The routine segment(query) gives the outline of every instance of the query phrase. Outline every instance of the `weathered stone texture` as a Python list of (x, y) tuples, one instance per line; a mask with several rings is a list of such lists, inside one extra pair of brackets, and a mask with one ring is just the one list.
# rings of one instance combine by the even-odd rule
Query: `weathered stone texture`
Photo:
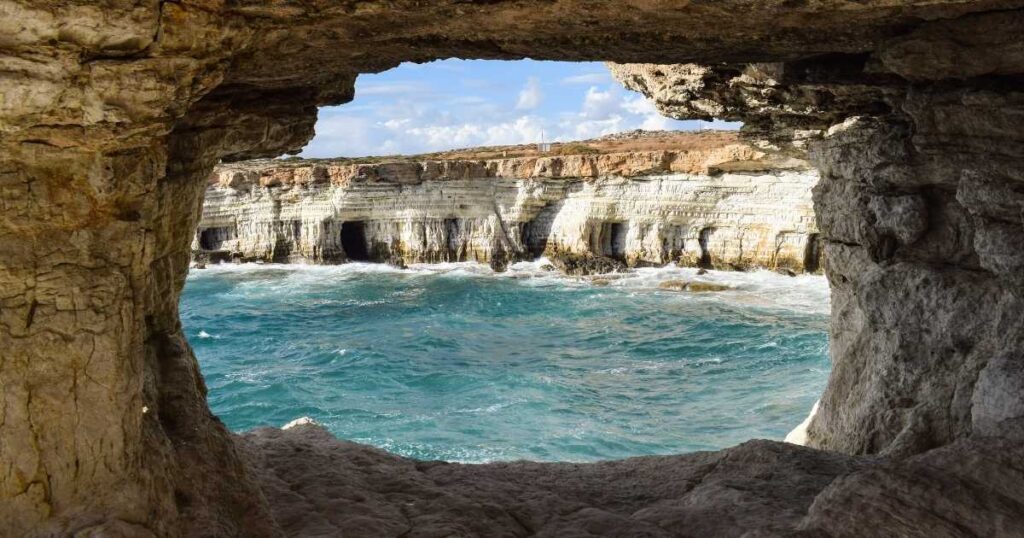
[(339, 441), (317, 425), (301, 425), (287, 430), (259, 429), (239, 439), (266, 493), (277, 521), (288, 536), (501, 536), (516, 537), (615, 536), (619, 537), (744, 536), (858, 537), (869, 536), (1021, 536), (1024, 525), (1024, 474), (1018, 465), (1024, 453), (1018, 443), (1003, 440), (963, 441), (895, 464), (879, 458), (856, 457), (768, 441), (751, 441), (723, 451), (674, 456), (657, 456), (588, 464), (516, 462), (468, 465), (407, 460), (368, 446)]
[[(979, 373), (991, 362), (1024, 353), (1024, 304), (1022, 300), (1024, 227), (1021, 200), (1023, 131), (1021, 95), (1013, 79), (1001, 78), (1024, 51), (1009, 43), (1009, 29), (1019, 18), (1018, 13), (965, 18), (962, 28), (948, 21), (926, 26), (888, 45), (916, 57), (915, 62), (901, 62), (899, 54), (885, 47), (873, 57), (846, 63), (827, 58), (800, 65), (718, 67), (638, 65), (613, 66), (613, 72), (628, 84), (654, 97), (663, 111), (676, 115), (700, 114), (701, 98), (722, 104), (714, 111), (751, 122), (743, 128), (748, 136), (762, 139), (766, 129), (777, 137), (771, 141), (782, 153), (799, 154), (805, 149), (821, 174), (813, 200), (826, 249), (826, 266), (832, 286), (831, 352), (834, 372), (807, 435), (809, 445), (858, 454), (914, 455), (967, 437), (980, 428), (991, 433), (993, 420), (1009, 420), (1021, 397), (1009, 396), (997, 405), (993, 395), (1013, 392), (993, 387), (989, 373), (979, 382)], [(963, 76), (950, 76), (952, 58), (944, 57), (942, 66), (929, 63), (924, 49), (941, 37), (961, 36), (963, 41), (938, 47), (968, 47), (982, 37), (968, 37), (966, 28), (981, 29), (981, 20), (987, 21), (985, 43), (1010, 56), (996, 61), (986, 49), (972, 59), (959, 52)], [(932, 86), (920, 84), (935, 77), (952, 79)], [(894, 78), (881, 65), (893, 65), (901, 78)], [(1002, 362), (998, 372), (1017, 371)], [(693, 100), (674, 100), (677, 93)]]
[[(808, 434), (813, 445), (851, 452), (886, 454), (883, 475), (850, 474), (826, 488), (811, 505), (806, 533), (850, 536), (866, 520), (882, 521), (893, 534), (1012, 535), (1019, 528), (1019, 452), (982, 433), (1011, 434), (1020, 407), (1013, 377), (1024, 348), (1021, 307), (1024, 232), (1019, 203), (1024, 147), (1020, 0), (848, 0), (679, 2), (671, 0), (439, 1), (108, 0), (0, 0), (0, 518), (8, 535), (262, 536), (281, 530), (223, 426), (209, 413), (197, 364), (181, 334), (176, 309), (206, 179), (218, 160), (273, 156), (298, 150), (312, 134), (316, 106), (349, 100), (356, 74), (443, 57), (577, 59), (702, 65), (680, 79), (694, 81), (678, 98), (678, 115), (720, 114), (745, 120), (763, 147), (799, 155), (810, 147), (822, 178), (815, 196), (835, 300), (832, 330), (835, 372)], [(711, 497), (690, 497), (693, 511), (713, 507), (714, 518), (745, 517), (742, 494), (724, 491), (741, 502), (716, 504)], [(788, 474), (765, 471), (763, 498), (769, 500)], [(584, 529), (586, 509), (550, 529)], [(626, 520), (610, 515), (603, 532), (623, 531)], [(933, 507), (942, 508), (947, 526), (932, 525)], [(887, 508), (891, 499), (917, 508), (900, 513)], [(799, 451), (796, 460), (828, 459), (819, 452)], [(983, 462), (970, 480), (962, 463)], [(791, 506), (803, 511), (810, 493)]]
[[(810, 196), (817, 174), (806, 170), (772, 169), (773, 163), (756, 161), (757, 152), (744, 145), (735, 144), (698, 153), (667, 151), (470, 161), (436, 161), (359, 164), (264, 161), (221, 166), (206, 193), (203, 213), (193, 247), (200, 255), (214, 260), (336, 262), (348, 259), (413, 263), (470, 260), (487, 263), (496, 258), (528, 259), (545, 254), (566, 253), (612, 257), (634, 265), (703, 265), (720, 268), (765, 268), (818, 271), (816, 230)], [(353, 233), (357, 252), (345, 253), (345, 234)], [(713, 167), (726, 166), (748, 172), (709, 172)]]

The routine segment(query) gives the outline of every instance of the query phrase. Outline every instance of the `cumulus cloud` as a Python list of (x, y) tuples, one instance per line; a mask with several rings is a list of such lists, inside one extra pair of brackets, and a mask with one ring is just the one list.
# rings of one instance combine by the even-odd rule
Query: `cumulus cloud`
[(356, 116), (330, 113), (321, 115), (315, 127), (316, 135), (312, 141), (304, 148), (302, 155), (308, 157), (329, 157), (343, 155), (375, 154), (380, 141), (376, 135), (373, 121), (367, 118)]
[(584, 118), (597, 119), (607, 118), (621, 109), (621, 105), (614, 89), (610, 88), (602, 91), (595, 86), (591, 86), (587, 91), (584, 97), (581, 109), (580, 116)]
[(543, 99), (543, 93), (540, 84), (539, 78), (535, 77), (530, 77), (523, 88), (519, 93), (516, 108), (520, 110), (531, 110), (537, 108), (541, 103)]
[(565, 77), (561, 79), (560, 83), (567, 85), (585, 85), (604, 84), (612, 82), (610, 74), (606, 71), (604, 72), (599, 72), (587, 73)]
[[(588, 72), (559, 78), (566, 73), (579, 72), (580, 64), (549, 66), (546, 74), (535, 67), (518, 67), (524, 64), (481, 65), (463, 62), (455, 65), (467, 68), (454, 77), (450, 71), (429, 69), (442, 63), (411, 67), (412, 71), (395, 70), (400, 78), (386, 74), (362, 78), (357, 83), (356, 99), (352, 104), (322, 109), (316, 128), (316, 138), (302, 151), (305, 157), (320, 157), (413, 154), (476, 146), (533, 143), (540, 141), (542, 132), (548, 141), (567, 141), (585, 139), (639, 128), (649, 130), (696, 128), (698, 122), (682, 122), (661, 116), (652, 104), (642, 96), (626, 90), (604, 74)], [(556, 80), (554, 89), (542, 85), (542, 80)], [(490, 87), (482, 90), (484, 80)]]
[(641, 120), (638, 128), (645, 130), (667, 130), (672, 128), (673, 120), (660, 114), (654, 104), (650, 101), (640, 96), (627, 96), (623, 98), (622, 105), (623, 109), (636, 116), (643, 119)]
[(455, 147), (463, 147), (520, 144), (533, 142), (539, 140), (543, 125), (539, 117), (522, 116), (511, 120), (491, 124), (473, 123), (465, 123), (454, 125), (433, 125), (419, 126), (407, 129), (406, 133), (415, 137), (421, 145), (434, 151)]

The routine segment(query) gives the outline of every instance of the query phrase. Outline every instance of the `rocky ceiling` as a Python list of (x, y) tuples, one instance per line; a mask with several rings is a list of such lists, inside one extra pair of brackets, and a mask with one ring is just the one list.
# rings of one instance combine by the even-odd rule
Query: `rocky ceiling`
[[(457, 534), (467, 513), (491, 514), (488, 534), (521, 535), (574, 532), (679, 536), (700, 528), (707, 535), (753, 533), (840, 536), (870, 534), (1016, 536), (1024, 526), (1024, 297), (1024, 92), (1024, 0), (547, 0), (539, 1), (117, 0), (0, 0), (0, 518), (10, 535), (157, 536), (271, 536), (309, 531), (294, 521), (361, 520), (334, 505), (351, 474), (319, 473), (333, 481), (295, 501), (306, 469), (280, 461), (281, 451), (333, 453), (346, 447), (269, 435), (240, 441), (210, 413), (197, 363), (180, 330), (177, 307), (206, 176), (217, 161), (297, 151), (312, 135), (317, 106), (351, 100), (355, 76), (407, 62), (445, 58), (608, 60), (622, 82), (648, 94), (668, 116), (740, 118), (748, 136), (777, 151), (808, 156), (823, 174), (815, 195), (833, 291), (831, 344), (834, 372), (809, 432), (810, 445), (836, 454), (765, 442), (707, 458), (724, 479), (692, 457), (674, 459), (680, 491), (665, 491), (657, 480), (615, 488), (615, 467), (557, 468), (576, 489), (554, 502), (533, 504), (528, 518), (516, 506), (523, 495), (553, 495), (555, 485), (524, 478), (531, 469), (470, 467), (459, 476), (382, 459), (376, 463), (400, 477), (427, 475), (439, 489), (416, 489), (431, 500), (453, 484), (464, 493), (478, 476), (477, 499), (393, 517), (414, 532), (414, 514)], [(385, 481), (376, 480), (348, 492), (368, 496)]]

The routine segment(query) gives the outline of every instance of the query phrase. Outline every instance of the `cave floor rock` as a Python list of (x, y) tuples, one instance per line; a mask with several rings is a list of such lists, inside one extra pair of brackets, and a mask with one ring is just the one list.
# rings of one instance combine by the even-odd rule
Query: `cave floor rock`
[(516, 462), (473, 465), (408, 460), (368, 446), (338, 440), (318, 425), (303, 425), (288, 430), (262, 429), (241, 436), (240, 445), (252, 462), (278, 523), (288, 536), (393, 536), (416, 537), (464, 536), (511, 537), (538, 536), (564, 537), (585, 536), (739, 536), (754, 530), (770, 537), (794, 531), (817, 495), (838, 476), (865, 467), (874, 461), (769, 441), (751, 441), (724, 451), (674, 456), (657, 456), (588, 464)]
[(285, 430), (264, 428), (238, 436), (238, 442), (266, 496), (275, 519), (287, 537), (596, 537), (861, 537), (868, 536), (949, 537), (1024, 537), (1024, 444), (1000, 438), (967, 439), (906, 459), (846, 455), (766, 440), (753, 440), (729, 449), (672, 456), (651, 456), (588, 464), (511, 462), (474, 465), (409, 460), (366, 445), (339, 440), (317, 424), (304, 424)]

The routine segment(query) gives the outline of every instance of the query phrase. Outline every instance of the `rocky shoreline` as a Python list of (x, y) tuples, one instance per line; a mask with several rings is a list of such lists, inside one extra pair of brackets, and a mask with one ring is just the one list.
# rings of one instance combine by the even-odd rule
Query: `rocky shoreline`
[[(523, 146), (466, 151), (461, 154), (362, 161), (340, 160), (265, 160), (222, 165), (214, 173), (207, 190), (201, 220), (192, 244), (196, 263), (222, 262), (335, 263), (362, 261), (398, 264), (477, 261), (502, 271), (509, 263), (547, 256), (570, 275), (619, 271), (627, 267), (676, 265), (726, 269), (765, 268), (795, 273), (821, 271), (821, 251), (810, 192), (818, 177), (801, 162), (772, 160), (727, 132), (700, 133), (633, 133), (633, 147), (624, 149), (621, 136), (613, 153), (602, 151), (602, 140), (565, 145), (552, 154), (531, 154)], [(663, 148), (674, 141), (676, 149)]]
[[(342, 493), (357, 501), (383, 488), (395, 503), (382, 520), (404, 522), (413, 507), (425, 520), (517, 511), (525, 498), (536, 500), (537, 518), (507, 521), (520, 535), (569, 535), (543, 522), (610, 512), (656, 519), (666, 534), (792, 536), (1020, 536), (1024, 523), (1024, 322), (1024, 193), (1022, 1), (1014, 0), (702, 1), (583, 2), (579, 0), (544, 2), (156, 2), (63, 3), (16, 0), (2, 3), (0, 51), (5, 55), (0, 110), (0, 349), (0, 518), (7, 534), (22, 536), (277, 536), (323, 516), (364, 522), (364, 506), (339, 504)], [(651, 465), (648, 485), (629, 481), (641, 471), (627, 466), (604, 476), (572, 465), (547, 483), (512, 466), (493, 470), (530, 487), (472, 505), (435, 502), (439, 495), (403, 496), (403, 483), (380, 478), (354, 485), (324, 462), (311, 467), (323, 487), (306, 489), (300, 479), (273, 495), (241, 454), (241, 444), (210, 411), (203, 376), (182, 330), (178, 305), (208, 178), (216, 163), (296, 153), (313, 137), (318, 107), (352, 101), (356, 77), (401, 64), (453, 58), (601, 60), (635, 65), (619, 73), (673, 118), (742, 120), (745, 134), (759, 146), (810, 159), (822, 176), (814, 195), (832, 292), (830, 381), (807, 431), (808, 448), (792, 447), (792, 466), (763, 466), (773, 447), (754, 442), (746, 456), (728, 450), (709, 456), (758, 478), (763, 496), (732, 476), (686, 480)], [(824, 476), (824, 489), (793, 484), (791, 468), (811, 470), (836, 453), (879, 464), (863, 470)], [(579, 520), (568, 526), (581, 534), (644, 534), (639, 524), (604, 528)], [(317, 453), (292, 450), (280, 453), (300, 465)], [(800, 523), (777, 526), (782, 515)], [(465, 526), (446, 534), (473, 535)]]

